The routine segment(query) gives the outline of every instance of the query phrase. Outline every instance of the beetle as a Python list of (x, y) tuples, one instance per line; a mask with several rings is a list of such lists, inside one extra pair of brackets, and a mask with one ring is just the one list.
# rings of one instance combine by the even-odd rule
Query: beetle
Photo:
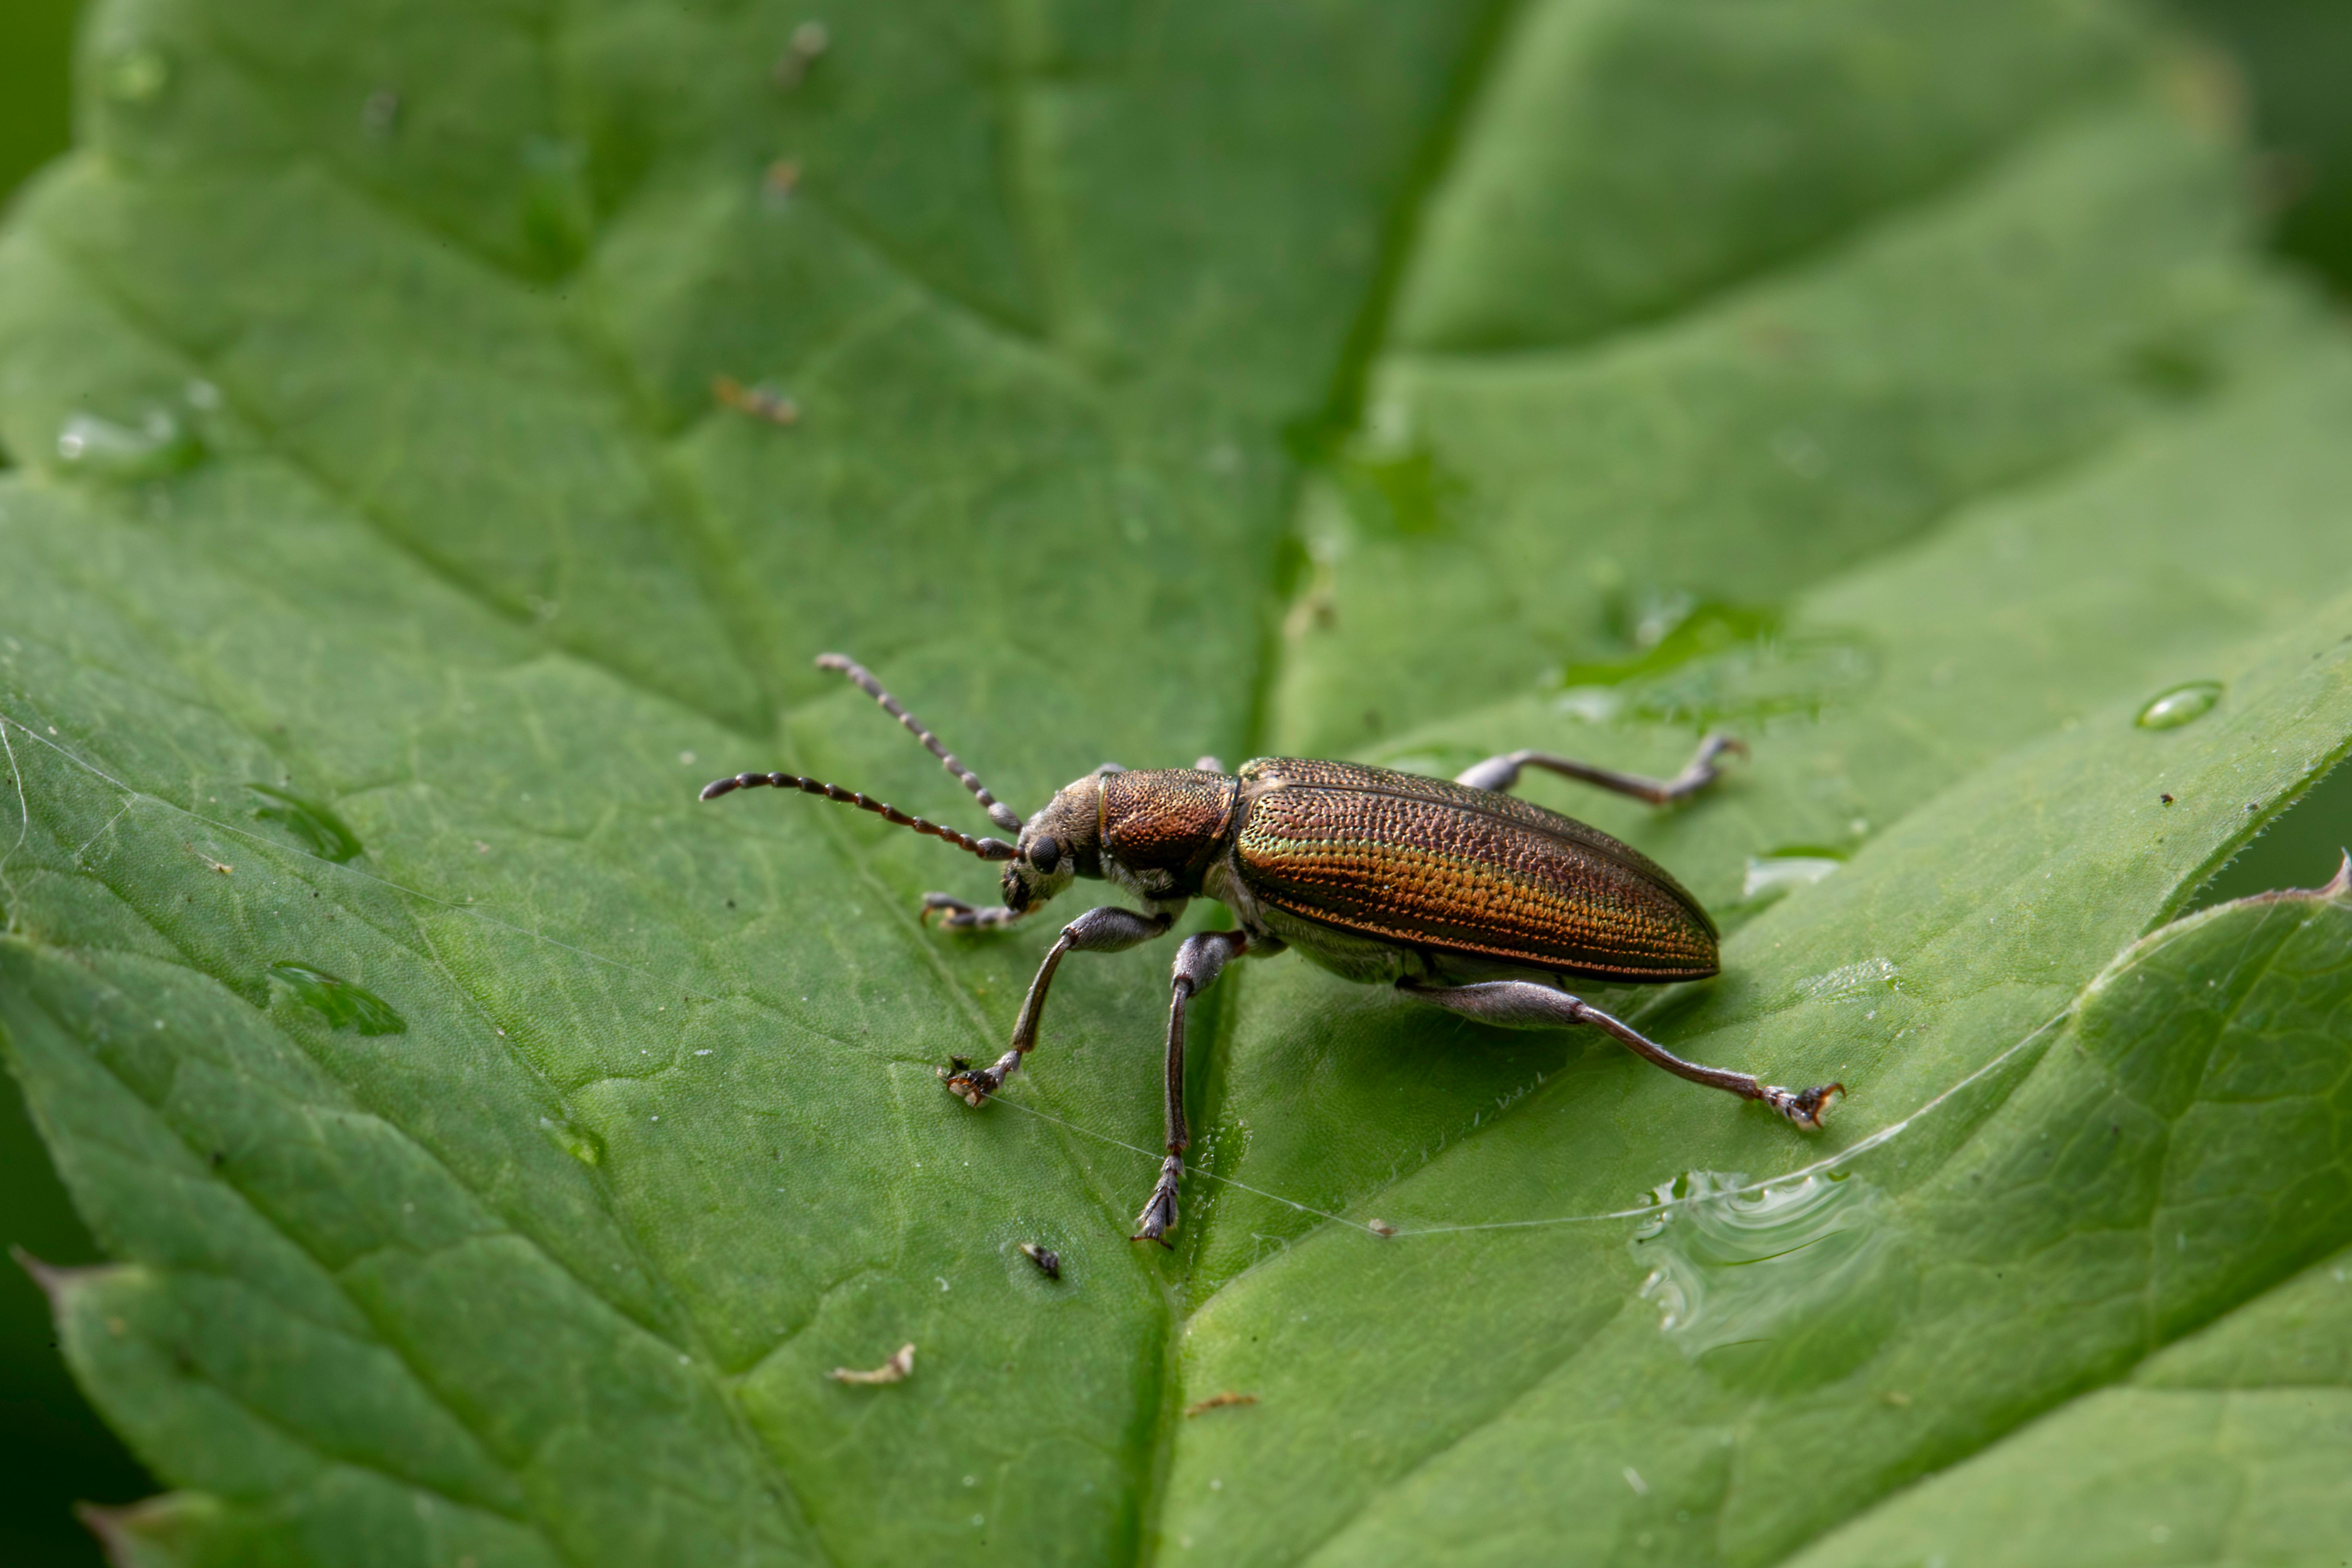
[(1136, 897), (1143, 909), (1099, 905), (1067, 923), (1045, 954), (1020, 1007), (1008, 1050), (984, 1068), (958, 1058), (940, 1073), (949, 1090), (977, 1109), (997, 1091), (1036, 1044), (1047, 993), (1066, 953), (1121, 952), (1168, 933), (1192, 897), (1213, 898), (1232, 910), (1237, 928), (1186, 937), (1173, 960), (1164, 1061), (1165, 1160), (1131, 1238), (1169, 1245), (1189, 1133), (1182, 1100), (1187, 1005), (1236, 957), (1269, 957), (1289, 948), (1349, 980), (1390, 985), (1405, 997), (1507, 1028), (1599, 1027), (1654, 1065), (1689, 1080), (1764, 1102), (1801, 1129), (1817, 1130), (1842, 1083), (1795, 1091), (1684, 1059), (1567, 991), (1570, 980), (1664, 984), (1718, 973), (1718, 932), (1706, 910), (1668, 872), (1627, 845), (1586, 825), (1510, 795), (1525, 769), (1538, 768), (1663, 806), (1689, 798), (1719, 777), (1718, 758), (1746, 748), (1729, 737), (1710, 734), (1675, 779), (1653, 780), (1530, 750), (1501, 753), (1446, 781), (1344, 762), (1260, 757), (1230, 774), (1212, 757), (1185, 769), (1129, 770), (1109, 763), (1075, 781), (1027, 818), (1003, 804), (864, 668), (842, 654), (824, 654), (817, 667), (845, 675), (915, 735), (1013, 839), (972, 837), (829, 783), (785, 773), (744, 773), (704, 786), (705, 802), (751, 786), (792, 789), (849, 804), (1003, 866), (1001, 907), (978, 907), (942, 892), (925, 894), (921, 914), (956, 929), (999, 930), (1034, 912), (1080, 878), (1107, 880)]

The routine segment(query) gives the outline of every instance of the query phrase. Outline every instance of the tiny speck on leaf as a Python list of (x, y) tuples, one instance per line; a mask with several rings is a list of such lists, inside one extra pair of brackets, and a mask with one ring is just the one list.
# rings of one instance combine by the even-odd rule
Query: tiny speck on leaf
[(1222, 1408), (1255, 1405), (1259, 1402), (1256, 1394), (1224, 1391), (1187, 1406), (1183, 1413), (1187, 1418), (1196, 1417), (1207, 1412)]
[(826, 1375), (835, 1381), (848, 1384), (875, 1385), (897, 1384), (911, 1375), (916, 1347), (912, 1342), (907, 1342), (880, 1366), (870, 1370), (856, 1370), (841, 1367), (833, 1368)]

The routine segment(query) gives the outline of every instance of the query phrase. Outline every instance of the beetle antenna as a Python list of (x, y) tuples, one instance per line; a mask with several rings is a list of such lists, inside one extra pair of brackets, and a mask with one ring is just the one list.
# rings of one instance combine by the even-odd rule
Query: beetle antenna
[(796, 790), (856, 806), (920, 834), (937, 837), (987, 861), (1011, 860), (1019, 853), (1016, 845), (993, 837), (976, 838), (942, 825), (904, 813), (896, 807), (859, 793), (813, 778), (781, 773), (747, 773), (714, 781), (703, 788), (698, 798), (709, 801), (740, 789), (763, 786)]
[(818, 668), (840, 672), (876, 700), (880, 706), (904, 726), (977, 798), (993, 823), (1004, 830), (1017, 834), (1023, 828), (1024, 817), (998, 800), (958, 758), (945, 749), (936, 736), (908, 712), (865, 668), (845, 655), (826, 652), (814, 660)]

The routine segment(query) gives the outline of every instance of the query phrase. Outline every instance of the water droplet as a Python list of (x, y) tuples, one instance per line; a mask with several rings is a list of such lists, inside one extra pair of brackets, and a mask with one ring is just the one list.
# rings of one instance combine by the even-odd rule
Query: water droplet
[(172, 68), (168, 57), (155, 47), (141, 46), (129, 48), (112, 58), (103, 68), (103, 87), (108, 95), (125, 103), (145, 103), (157, 98), (169, 84)]
[(369, 94), (362, 103), (361, 112), (362, 124), (365, 132), (377, 139), (388, 138), (396, 130), (401, 108), (401, 99), (397, 90), (383, 87)]
[(1567, 690), (1557, 699), (1554, 705), (1557, 711), (1590, 723), (1604, 723), (1614, 718), (1622, 703), (1615, 691), (1604, 687), (1584, 686)]
[(79, 471), (114, 479), (131, 479), (158, 477), (190, 468), (205, 455), (202, 441), (183, 422), (163, 407), (150, 407), (136, 426), (125, 425), (86, 413), (71, 414), (61, 426), (55, 444), (58, 459)]
[(1813, 1384), (1859, 1363), (1895, 1321), (1902, 1274), (1888, 1267), (1893, 1243), (1879, 1220), (1885, 1196), (1878, 1188), (1853, 1174), (1815, 1173), (1748, 1190), (1741, 1173), (1696, 1171), (1657, 1189), (1653, 1198), (1669, 1206), (1633, 1238), (1635, 1256), (1650, 1268), (1639, 1294), (1658, 1306), (1661, 1330), (1710, 1374), (1745, 1384)]
[(2156, 731), (2181, 727), (2203, 716), (2214, 707), (2222, 693), (2222, 685), (2218, 681), (2201, 680), (2182, 683), (2155, 696), (2139, 712), (2135, 722), (2140, 727)]
[(324, 1016), (333, 1029), (354, 1027), (364, 1037), (405, 1033), (407, 1022), (381, 997), (334, 974), (306, 965), (283, 962), (270, 966), (268, 974), (289, 986), (298, 1000)]
[(1896, 990), (1899, 969), (1892, 961), (1882, 956), (1859, 961), (1799, 981), (1794, 988), (1797, 998), (1809, 1002), (1833, 1003), (1851, 1000), (1882, 991)]
[(280, 824), (311, 853), (320, 858), (341, 865), (363, 853), (363, 847), (352, 831), (331, 808), (277, 787), (251, 782), (247, 787), (273, 803), (254, 811), (255, 818)]
[(1775, 457), (1792, 472), (1804, 479), (1818, 479), (1827, 471), (1829, 460), (1819, 442), (1808, 433), (1796, 427), (1786, 427), (1772, 436), (1770, 446)]
[(1871, 648), (1851, 634), (1788, 630), (1777, 611), (1669, 595), (1619, 597), (1611, 616), (1635, 651), (1624, 658), (1568, 664), (1549, 677), (1564, 689), (1555, 700), (1558, 710), (1596, 722), (1628, 719), (1704, 727), (1727, 721), (1749, 723), (1788, 713), (1817, 717), (1827, 708), (1867, 688), (1877, 679), (1878, 662)]
[(593, 223), (592, 203), (585, 176), (586, 147), (576, 140), (534, 135), (522, 145), (522, 200), (520, 216), (523, 232), (538, 260), (543, 267), (559, 271), (575, 264), (584, 251)]
[(1748, 858), (1742, 886), (1742, 898), (1777, 897), (1823, 879), (1841, 867), (1843, 858), (1822, 848), (1784, 848)]
[(593, 1130), (570, 1121), (541, 1117), (541, 1127), (558, 1146), (583, 1164), (593, 1167), (600, 1166), (605, 1156), (605, 1145), (601, 1136)]

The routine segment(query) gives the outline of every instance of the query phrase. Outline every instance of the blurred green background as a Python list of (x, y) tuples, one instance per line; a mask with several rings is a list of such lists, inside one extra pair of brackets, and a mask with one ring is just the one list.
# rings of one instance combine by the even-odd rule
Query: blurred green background
[[(2342, 0), (2177, 0), (2177, 15), (2237, 59), (2247, 88), (2249, 121), (2262, 156), (2256, 172), (2279, 254), (2322, 279), (2339, 297), (2352, 297), (2352, 97), (2342, 87), (2352, 52), (2352, 6)], [(69, 1512), (72, 1500), (125, 1502), (153, 1489), (152, 1481), (79, 1397), (58, 1358), (44, 1300), (24, 1273), (0, 1268), (0, 1563), (27, 1568), (101, 1563), (100, 1550)], [(0, 205), (12, 201), (20, 185), (70, 142), (70, 63), (77, 0), (7, 0), (0, 7)], [(69, 1206), (27, 1120), (12, 1079), (0, 1075), (0, 1239), (55, 1265), (95, 1262), (97, 1251)], [(2352, 766), (2338, 770), (2202, 892), (2200, 905), (2278, 887), (2316, 885), (2331, 875), (2342, 846), (2352, 843)]]
[[(16, 1568), (101, 1564), (103, 1553), (69, 1510), (74, 1500), (124, 1503), (157, 1489), (79, 1395), (58, 1352), (46, 1301), (27, 1276), (13, 1265), (0, 1265), (0, 1563)], [(0, 205), (10, 205), (22, 184), (70, 142), (70, 59), (79, 0), (0, 0)], [(0, 1241), (53, 1264), (96, 1262), (96, 1247), (74, 1213), (28, 1119), (13, 1078), (0, 1074)]]

